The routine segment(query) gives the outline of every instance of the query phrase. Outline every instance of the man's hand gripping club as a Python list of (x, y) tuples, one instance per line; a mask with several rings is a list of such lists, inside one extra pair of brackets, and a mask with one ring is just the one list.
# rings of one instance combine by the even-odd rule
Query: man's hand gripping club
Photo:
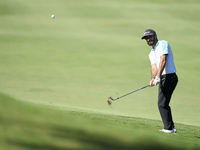
[(160, 83), (160, 77), (155, 76), (157, 77), (152, 77), (152, 78), (149, 84), (150, 86), (154, 86)]

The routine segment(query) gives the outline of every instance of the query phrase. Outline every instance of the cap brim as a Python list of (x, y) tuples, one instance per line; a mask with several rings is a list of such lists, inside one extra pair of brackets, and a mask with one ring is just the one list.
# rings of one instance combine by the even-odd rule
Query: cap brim
[(146, 39), (144, 38), (148, 36), (144, 36), (140, 39), (143, 39), (141, 40)]
[(156, 35), (153, 33), (151, 34), (149, 34), (142, 37), (141, 39), (145, 39), (145, 37), (150, 36)]

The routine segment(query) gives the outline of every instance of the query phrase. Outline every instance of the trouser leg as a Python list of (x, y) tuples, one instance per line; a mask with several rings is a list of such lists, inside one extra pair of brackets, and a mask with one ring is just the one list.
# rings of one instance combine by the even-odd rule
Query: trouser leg
[(159, 85), (158, 105), (159, 111), (164, 125), (164, 129), (171, 130), (173, 127), (174, 129), (174, 123), (172, 117), (171, 109), (169, 105), (171, 98), (171, 97), (176, 86), (178, 81), (178, 76), (177, 78), (176, 74), (171, 74), (167, 75), (163, 76), (165, 77), (161, 77), (161, 83)]

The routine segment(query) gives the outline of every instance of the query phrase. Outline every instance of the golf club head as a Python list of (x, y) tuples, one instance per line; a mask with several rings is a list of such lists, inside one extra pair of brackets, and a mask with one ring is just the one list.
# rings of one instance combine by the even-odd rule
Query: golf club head
[(107, 100), (108, 105), (111, 105), (112, 102), (109, 100)]

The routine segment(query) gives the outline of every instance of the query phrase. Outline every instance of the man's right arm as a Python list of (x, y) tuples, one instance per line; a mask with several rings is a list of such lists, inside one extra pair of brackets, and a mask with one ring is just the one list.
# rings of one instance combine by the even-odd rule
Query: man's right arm
[(149, 84), (150, 86), (154, 86), (154, 84), (153, 83), (155, 78), (157, 74), (157, 67), (155, 63), (151, 65), (151, 79)]

